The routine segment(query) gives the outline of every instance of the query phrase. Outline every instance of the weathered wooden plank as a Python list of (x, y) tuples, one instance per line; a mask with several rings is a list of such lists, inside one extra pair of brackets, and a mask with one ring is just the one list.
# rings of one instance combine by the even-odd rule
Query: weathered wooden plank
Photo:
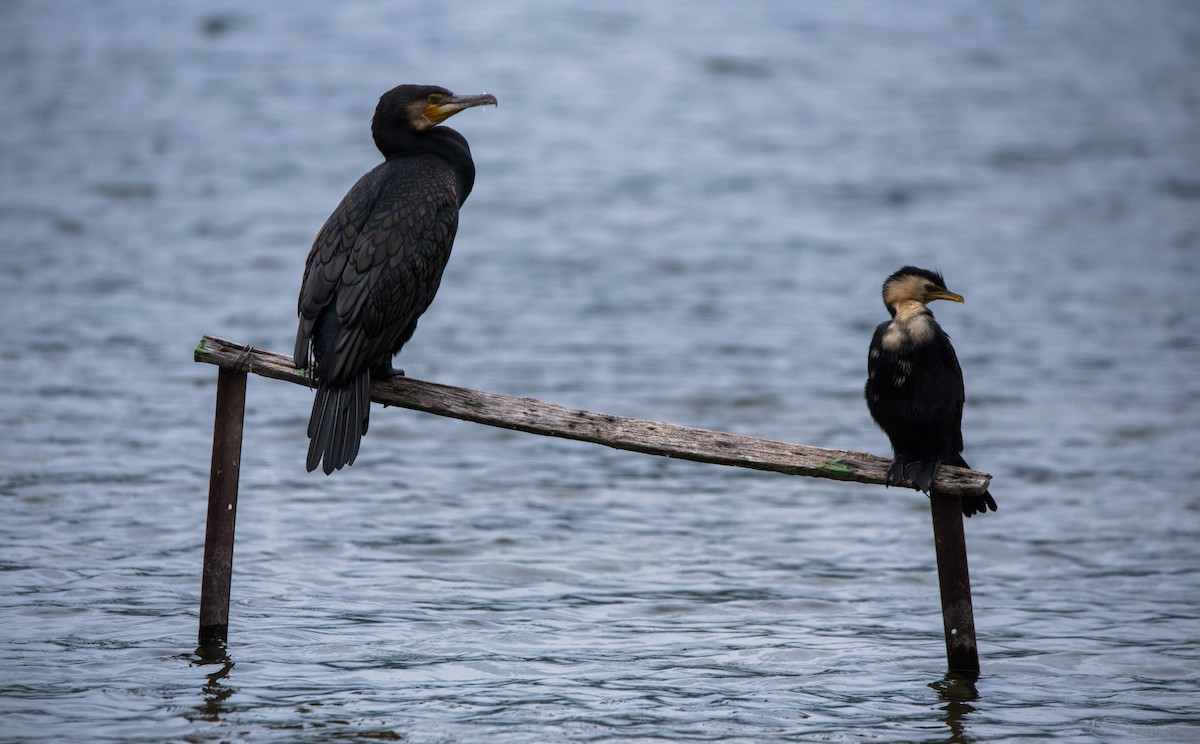
[[(614, 448), (681, 459), (798, 475), (882, 485), (890, 460), (866, 453), (826, 449), (564, 407), (535, 399), (495, 394), (404, 377), (374, 382), (371, 397), (375, 402), (507, 429), (601, 444)], [(195, 350), (195, 361), (242, 370), (258, 375), (308, 385), (303, 371), (295, 368), (290, 357), (204, 336)], [(981, 472), (944, 465), (938, 472), (933, 488), (939, 493), (960, 496), (985, 493), (992, 477)]]

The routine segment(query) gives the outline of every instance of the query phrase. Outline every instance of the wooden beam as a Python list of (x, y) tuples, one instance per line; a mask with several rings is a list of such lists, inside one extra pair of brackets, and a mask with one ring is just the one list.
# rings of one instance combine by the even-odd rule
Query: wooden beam
[[(797, 475), (883, 485), (890, 460), (870, 454), (843, 450), (833, 450), (569, 408), (531, 398), (507, 396), (401, 377), (372, 383), (372, 398), (375, 402), (497, 427), (605, 445), (613, 448), (694, 461)], [(295, 368), (291, 357), (205, 336), (195, 349), (194, 360), (307, 386), (304, 371)], [(992, 477), (986, 473), (944, 465), (937, 473), (933, 490), (946, 495), (969, 496), (985, 493)]]
[[(702, 462), (863, 483), (883, 484), (889, 460), (869, 454), (842, 450), (831, 450), (568, 408), (533, 399), (508, 396), (404, 378), (373, 382), (372, 401), (497, 427), (606, 445), (614, 448)], [(201, 603), (199, 655), (206, 660), (222, 660), (227, 639), (233, 544), (247, 372), (308, 386), (304, 371), (295, 369), (292, 358), (205, 336), (195, 348), (194, 360), (219, 366), (219, 374)], [(949, 670), (977, 679), (979, 670), (960, 497), (986, 493), (991, 478), (988, 474), (943, 465), (936, 474), (931, 505)]]

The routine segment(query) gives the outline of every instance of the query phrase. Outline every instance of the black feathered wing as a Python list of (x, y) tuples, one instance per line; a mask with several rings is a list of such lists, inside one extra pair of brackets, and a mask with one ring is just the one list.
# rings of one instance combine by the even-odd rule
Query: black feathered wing
[(307, 258), (298, 301), (299, 323), (294, 351), (294, 362), (297, 368), (312, 368), (312, 345), (316, 322), (334, 301), (347, 263), (377, 201), (385, 172), (382, 164), (359, 179), (345, 196), (318, 233)]
[(419, 317), (433, 301), (451, 252), (458, 221), (457, 180), (447, 163), (430, 154), (392, 158), (365, 175), (353, 186), (319, 232), (309, 255), (298, 303), (299, 323), (293, 361), (299, 367), (308, 367), (319, 388), (310, 424), (309, 470), (324, 457), (326, 472), (352, 462), (358, 451), (358, 441), (367, 429), (369, 410), (369, 376), (373, 367), (385, 365), (412, 335)]
[[(377, 364), (384, 362), (403, 345), (419, 317), (431, 305), (450, 255), (458, 222), (458, 203), (454, 173), (440, 159), (428, 154), (389, 160), (359, 179), (321, 229), (309, 255), (298, 303), (300, 320), (295, 351), (296, 366), (308, 366), (310, 352), (315, 358), (315, 379), (338, 384)], [(332, 309), (334, 317), (318, 322)]]

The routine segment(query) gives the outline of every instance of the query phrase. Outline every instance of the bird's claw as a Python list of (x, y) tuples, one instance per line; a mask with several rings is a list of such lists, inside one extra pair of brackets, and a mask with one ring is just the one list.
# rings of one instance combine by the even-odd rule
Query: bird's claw
[(375, 366), (372, 370), (372, 375), (374, 379), (385, 380), (394, 377), (402, 377), (406, 376), (403, 369), (394, 368), (390, 362), (385, 362)]

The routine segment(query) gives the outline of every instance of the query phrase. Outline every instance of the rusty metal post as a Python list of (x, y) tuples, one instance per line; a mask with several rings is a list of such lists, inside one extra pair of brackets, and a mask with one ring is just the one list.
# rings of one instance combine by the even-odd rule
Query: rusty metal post
[(960, 497), (935, 493), (931, 497), (932, 518), (949, 670), (973, 678), (978, 676), (980, 670), (974, 623), (969, 574)]
[(203, 564), (199, 627), (200, 648), (209, 652), (222, 651), (227, 641), (236, 510), (239, 480), (247, 375), (245, 369), (229, 369), (222, 367), (219, 371), (217, 390), (204, 557)]

